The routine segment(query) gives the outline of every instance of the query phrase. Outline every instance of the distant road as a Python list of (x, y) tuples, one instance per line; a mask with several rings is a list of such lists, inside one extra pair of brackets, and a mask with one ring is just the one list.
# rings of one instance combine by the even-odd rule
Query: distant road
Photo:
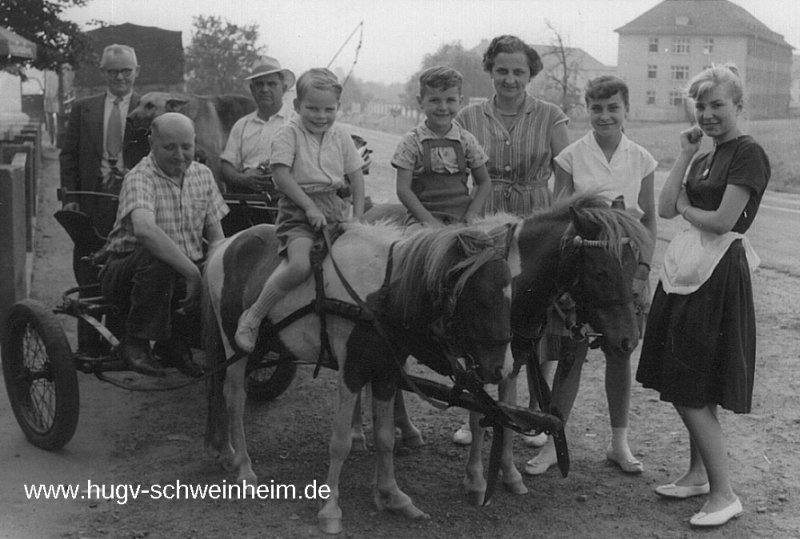
[[(796, 277), (800, 277), (800, 196), (781, 193), (768, 192), (763, 199), (759, 214), (754, 225), (748, 233), (748, 237), (761, 258), (763, 267), (774, 269)], [(400, 136), (347, 124), (347, 128), (353, 133), (363, 137), (373, 151), (370, 174), (366, 177), (367, 193), (375, 203), (398, 202), (395, 191), (395, 172), (389, 163), (400, 140)], [(659, 219), (659, 246), (661, 250), (673, 236), (685, 226), (685, 222), (679, 217), (669, 221)], [(656, 176), (657, 195), (667, 176), (667, 171), (657, 171)]]

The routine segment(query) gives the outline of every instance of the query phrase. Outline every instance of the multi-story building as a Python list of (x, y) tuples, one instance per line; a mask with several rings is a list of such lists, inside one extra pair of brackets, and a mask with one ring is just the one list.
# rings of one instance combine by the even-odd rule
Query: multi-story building
[(729, 0), (666, 0), (615, 31), (619, 34), (617, 74), (628, 83), (631, 94), (631, 119), (649, 121), (679, 121), (687, 119), (688, 108), (685, 90), (689, 79), (702, 69), (714, 64), (731, 62), (737, 65), (744, 81), (746, 107), (750, 119), (782, 117), (787, 116), (789, 106), (793, 47), (744, 9)]

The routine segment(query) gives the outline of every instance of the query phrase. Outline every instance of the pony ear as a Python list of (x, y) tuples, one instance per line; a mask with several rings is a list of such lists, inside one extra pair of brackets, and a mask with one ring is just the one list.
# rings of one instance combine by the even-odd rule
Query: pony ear
[(490, 236), (494, 239), (495, 247), (501, 250), (505, 259), (509, 258), (508, 257), (513, 240), (515, 231), (518, 223), (507, 223), (494, 228), (489, 232)]
[(576, 233), (586, 239), (596, 238), (600, 231), (598, 226), (589, 219), (581, 214), (574, 206), (570, 205), (569, 210), (572, 222)]

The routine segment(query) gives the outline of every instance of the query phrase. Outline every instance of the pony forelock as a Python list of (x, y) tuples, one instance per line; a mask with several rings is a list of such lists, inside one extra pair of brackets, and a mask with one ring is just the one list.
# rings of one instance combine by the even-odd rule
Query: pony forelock
[[(457, 225), (443, 228), (422, 228), (398, 243), (395, 252), (395, 267), (393, 281), (397, 288), (397, 300), (401, 303), (400, 307), (404, 320), (414, 320), (433, 304), (433, 308), (438, 308), (451, 298), (456, 298), (460, 294), (469, 278), (488, 261), (497, 256), (496, 238), (486, 232), (476, 228)], [(455, 305), (446, 305), (449, 310)]]

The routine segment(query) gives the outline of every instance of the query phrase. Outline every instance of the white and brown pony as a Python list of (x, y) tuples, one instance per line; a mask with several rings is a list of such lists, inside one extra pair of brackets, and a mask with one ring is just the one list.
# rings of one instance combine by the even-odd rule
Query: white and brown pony
[[(424, 229), (405, 237), (401, 228), (385, 224), (371, 225), (348, 223), (322, 263), (325, 297), (356, 304), (343, 282), (347, 282), (374, 318), (331, 314), (321, 317), (312, 310), (286, 327), (280, 322), (317, 299), (314, 277), (299, 286), (270, 312), (262, 327), (255, 355), (269, 351), (307, 363), (317, 362), (326, 339), (339, 373), (338, 399), (330, 445), (330, 466), (326, 481), (331, 493), (317, 515), (323, 532), (338, 533), (342, 528), (339, 495), (340, 472), (351, 447), (351, 425), (356, 398), (364, 385), (371, 384), (377, 466), (374, 500), (378, 508), (412, 518), (427, 517), (396, 484), (393, 465), (394, 426), (393, 403), (403, 363), (409, 355), (439, 373), (452, 376), (466, 364), (486, 383), (498, 384), (512, 369), (510, 346), (511, 277), (507, 260), (511, 228), (504, 225), (492, 230), (463, 227)], [(234, 355), (233, 338), (239, 316), (256, 298), (266, 279), (279, 263), (277, 238), (271, 225), (258, 225), (225, 240), (210, 256), (204, 274), (204, 306), (208, 364), (221, 364)], [(237, 361), (211, 382), (207, 443), (217, 451), (224, 468), (237, 471), (237, 482), (257, 482), (247, 451), (243, 424), (246, 361)], [(339, 266), (343, 278), (337, 276), (335, 265)]]

